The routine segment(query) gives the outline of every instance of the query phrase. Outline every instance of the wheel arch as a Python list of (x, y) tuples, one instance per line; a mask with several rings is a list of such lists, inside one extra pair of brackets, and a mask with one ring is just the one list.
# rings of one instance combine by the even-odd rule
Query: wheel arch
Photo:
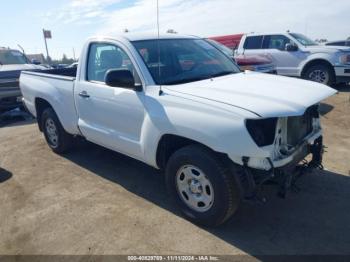
[(227, 156), (227, 155), (223, 153), (218, 152), (214, 150), (208, 146), (198, 141), (181, 136), (172, 134), (164, 134), (159, 140), (156, 151), (156, 162), (157, 166), (161, 169), (165, 168), (168, 161), (172, 154), (181, 148), (182, 148), (189, 145), (199, 145), (210, 150), (219, 155), (228, 157)]
[(318, 59), (313, 59), (309, 61), (304, 65), (302, 70), (301, 73), (301, 77), (304, 78), (305, 74), (308, 69), (309, 68), (314, 65), (322, 64), (327, 66), (328, 67), (329, 67), (335, 77), (335, 71), (333, 66), (328, 60), (321, 58), (316, 58)]
[(46, 108), (51, 108), (55, 111), (53, 108), (53, 106), (46, 100), (42, 98), (38, 97), (36, 98), (35, 99), (35, 104), (36, 116), (39, 129), (42, 133), (43, 130), (41, 118), (42, 118), (42, 114)]

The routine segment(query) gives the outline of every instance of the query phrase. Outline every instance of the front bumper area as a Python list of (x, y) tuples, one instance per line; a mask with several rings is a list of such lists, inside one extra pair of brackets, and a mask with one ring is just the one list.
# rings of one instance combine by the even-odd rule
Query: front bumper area
[[(237, 176), (238, 184), (240, 185), (241, 193), (244, 200), (253, 201), (259, 201), (266, 202), (265, 198), (260, 195), (261, 189), (267, 182), (272, 182), (278, 186), (278, 195), (284, 199), (290, 190), (296, 189), (296, 182), (301, 176), (315, 168), (323, 169), (322, 163), (323, 145), (323, 140), (321, 135), (311, 144), (309, 144), (306, 140), (301, 147), (291, 156), (293, 159), (283, 166), (276, 167), (270, 159), (267, 159), (270, 165), (270, 169), (268, 170), (255, 169), (248, 166), (249, 158), (243, 158), (243, 166), (232, 163), (232, 170)], [(310, 162), (308, 162), (304, 159), (310, 154), (313, 156)]]
[(340, 65), (338, 66), (334, 66), (335, 74), (336, 78), (336, 82), (338, 83), (342, 83), (344, 82), (349, 83), (350, 81), (350, 65)]
[(306, 148), (311, 146), (320, 137), (322, 137), (322, 132), (323, 131), (319, 130), (315, 132), (310, 134), (305, 138), (301, 144), (297, 146), (295, 151), (291, 154), (283, 158), (274, 160), (269, 160), (269, 158), (248, 158), (247, 162), (247, 166), (252, 168), (259, 169), (267, 170), (271, 169), (271, 165), (275, 168), (281, 168), (288, 165), (293, 162), (301, 155), (299, 154), (306, 154), (305, 156), (307, 155)]

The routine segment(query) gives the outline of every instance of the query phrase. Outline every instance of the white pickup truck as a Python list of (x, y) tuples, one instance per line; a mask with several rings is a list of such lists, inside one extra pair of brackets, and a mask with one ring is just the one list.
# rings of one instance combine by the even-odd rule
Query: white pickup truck
[(279, 177), (283, 193), (290, 187), (294, 167), (310, 152), (313, 156), (310, 166), (320, 166), (322, 159), (322, 135), (318, 105), (320, 101), (336, 93), (335, 89), (313, 82), (254, 72), (241, 72), (229, 57), (204, 40), (193, 36), (165, 35), (158, 38), (154, 36), (139, 36), (128, 34), (122, 37), (102, 37), (89, 39), (83, 49), (77, 69), (48, 70), (44, 72), (21, 72), (20, 85), (26, 107), (36, 117), (40, 129), (44, 134), (48, 144), (54, 152), (63, 153), (72, 145), (72, 139), (77, 136), (144, 162), (158, 169), (164, 169), (168, 188), (185, 215), (196, 223), (213, 226), (223, 223), (235, 212), (241, 200), (255, 198), (260, 185), (265, 181)]
[(303, 35), (298, 33), (284, 32), (286, 33), (255, 33), (244, 35), (241, 40), (235, 55), (249, 54), (256, 55), (265, 55), (271, 58), (276, 67), (277, 74), (286, 76), (299, 77), (329, 85), (337, 83), (350, 82), (350, 47), (330, 46), (320, 45)]

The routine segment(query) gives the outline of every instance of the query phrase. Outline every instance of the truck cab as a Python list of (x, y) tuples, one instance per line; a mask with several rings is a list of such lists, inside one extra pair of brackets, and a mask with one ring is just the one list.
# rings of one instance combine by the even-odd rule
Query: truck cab
[(237, 50), (237, 55), (244, 54), (265, 55), (271, 58), (276, 67), (277, 74), (286, 76), (299, 77), (329, 85), (341, 82), (350, 82), (350, 47), (324, 46), (320, 45), (302, 34), (287, 32), (284, 33), (257, 33), (247, 34), (243, 36)]

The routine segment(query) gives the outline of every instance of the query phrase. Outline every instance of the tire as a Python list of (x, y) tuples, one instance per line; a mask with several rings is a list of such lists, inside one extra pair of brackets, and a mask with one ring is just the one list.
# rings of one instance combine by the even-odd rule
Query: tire
[(73, 141), (73, 137), (65, 131), (60, 122), (56, 114), (52, 108), (48, 108), (43, 111), (41, 119), (41, 124), (44, 135), (48, 145), (56, 153), (61, 154), (67, 152), (72, 146)]
[(166, 182), (168, 190), (173, 197), (176, 203), (187, 218), (194, 223), (210, 227), (220, 225), (229, 219), (237, 209), (241, 200), (239, 188), (234, 176), (221, 162), (215, 153), (204, 147), (197, 145), (190, 145), (176, 151), (170, 158), (167, 164), (166, 171)]
[(330, 86), (335, 83), (335, 75), (333, 69), (329, 66), (325, 64), (316, 64), (308, 67), (303, 74), (303, 78), (307, 80), (318, 82)]

